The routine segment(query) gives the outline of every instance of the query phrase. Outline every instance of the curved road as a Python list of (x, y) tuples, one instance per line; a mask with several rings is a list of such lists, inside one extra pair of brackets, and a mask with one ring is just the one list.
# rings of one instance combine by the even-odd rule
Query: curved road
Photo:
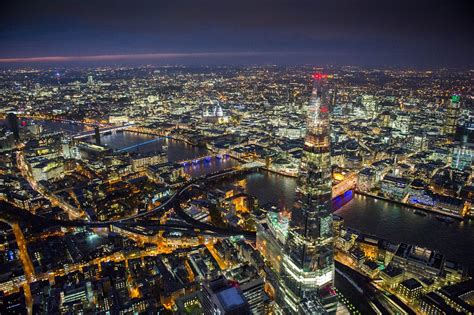
[[(220, 228), (194, 219), (185, 213), (180, 205), (180, 198), (189, 190), (195, 187), (199, 187), (198, 182), (206, 183), (227, 176), (237, 174), (242, 172), (242, 170), (230, 169), (206, 175), (192, 180), (173, 194), (162, 204), (147, 212), (140, 213), (136, 215), (117, 220), (103, 221), (97, 221), (93, 222), (80, 220), (71, 220), (67, 221), (61, 220), (49, 220), (22, 209), (14, 209), (9, 203), (2, 207), (2, 213), (5, 221), (16, 221), (25, 222), (38, 227), (40, 226), (45, 228), (57, 226), (72, 227), (86, 226), (87, 227), (106, 227), (113, 225), (120, 227), (128, 227), (139, 226), (162, 230), (191, 230), (199, 234), (206, 234), (218, 236), (232, 236), (241, 235), (254, 241), (256, 237), (256, 232), (246, 231), (230, 228)], [(156, 215), (161, 216), (164, 212), (170, 208), (174, 208), (178, 216), (184, 220), (189, 225), (183, 224), (159, 224), (143, 221), (134, 221), (137, 219)]]

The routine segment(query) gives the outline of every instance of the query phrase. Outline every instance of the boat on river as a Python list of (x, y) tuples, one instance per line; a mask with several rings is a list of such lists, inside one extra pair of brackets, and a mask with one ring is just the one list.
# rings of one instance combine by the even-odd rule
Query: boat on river
[(427, 215), (426, 212), (419, 210), (414, 210), (413, 213), (420, 216), (424, 216), (423, 217)]

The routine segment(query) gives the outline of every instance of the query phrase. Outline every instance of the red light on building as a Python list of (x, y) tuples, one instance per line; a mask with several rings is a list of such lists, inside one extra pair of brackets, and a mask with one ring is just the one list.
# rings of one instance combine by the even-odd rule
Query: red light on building
[(319, 73), (315, 73), (312, 75), (313, 79), (317, 80), (326, 79), (328, 78), (328, 75), (327, 74)]
[(23, 120), (21, 123), (21, 124), (24, 128), (27, 124), (27, 122)]

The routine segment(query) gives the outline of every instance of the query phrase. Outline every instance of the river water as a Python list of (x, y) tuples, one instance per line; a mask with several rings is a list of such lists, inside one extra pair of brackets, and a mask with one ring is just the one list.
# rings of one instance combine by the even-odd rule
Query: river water
[[(18, 120), (20, 128), (26, 127), (34, 124), (43, 126), (43, 133), (56, 132), (63, 132), (67, 134), (73, 134), (78, 133), (87, 129), (92, 130), (92, 127), (86, 127), (85, 125), (81, 124), (66, 123), (58, 121), (54, 121), (48, 120), (49, 121), (41, 120), (37, 120), (26, 118), (21, 118), (21, 116)], [(6, 120), (0, 120), (0, 126), (8, 126)]]
[[(461, 262), (470, 266), (474, 266), (474, 222), (470, 221), (447, 224), (436, 219), (434, 215), (429, 214), (424, 217), (414, 214), (413, 209), (389, 202), (355, 194), (353, 199), (335, 213), (344, 218), (346, 226), (396, 242), (405, 242), (419, 245), (438, 250), (450, 259)], [(290, 208), (294, 201), (294, 194), (296, 187), (296, 179), (267, 172), (256, 172), (245, 177), (244, 185), (247, 192), (258, 199), (260, 204), (272, 203)], [(197, 148), (184, 143), (166, 139), (162, 139), (156, 142), (139, 147), (140, 151), (149, 151), (162, 149), (163, 144), (168, 146), (168, 156), (170, 161), (175, 161), (192, 158), (206, 154), (206, 150), (202, 148)], [(124, 132), (102, 136), (102, 142), (116, 149), (147, 141), (153, 138), (152, 136)], [(225, 160), (217, 160), (213, 159), (211, 163), (202, 163), (188, 166), (186, 170), (192, 175), (199, 175), (235, 165), (237, 163), (231, 159)]]
[(411, 208), (385, 201), (361, 195), (355, 195), (354, 199), (335, 213), (343, 217), (345, 221), (345, 225), (357, 229), (361, 231), (379, 236), (395, 242), (404, 242), (419, 245), (438, 250), (448, 258), (465, 264), (473, 268), (474, 264), (474, 220), (459, 221), (449, 224), (437, 220), (433, 214), (429, 214), (425, 217), (414, 214), (413, 209)]
[[(397, 204), (360, 195), (355, 195), (353, 199), (335, 213), (344, 218), (345, 226), (357, 229), (364, 233), (371, 234), (396, 242), (405, 242), (419, 245), (438, 250), (449, 258), (474, 268), (474, 221), (457, 222), (446, 224), (435, 219), (434, 215), (429, 214), (424, 217), (414, 214), (412, 209)], [(260, 204), (273, 203), (281, 206), (292, 207), (296, 185), (296, 179), (267, 172), (260, 172), (247, 175), (244, 182), (246, 192), (257, 198)], [(179, 161), (198, 157), (208, 154), (207, 149), (194, 147), (181, 142), (163, 138), (151, 143), (131, 149), (143, 152), (163, 150), (163, 145), (167, 147), (169, 161)], [(119, 149), (155, 139), (154, 136), (125, 132), (102, 135), (102, 143), (114, 149)], [(189, 174), (196, 176), (236, 165), (237, 162), (231, 159), (213, 159), (209, 161), (187, 165), (186, 170)], [(63, 130), (62, 126), (55, 123), (50, 127), (56, 130)], [(75, 131), (78, 126), (73, 126)]]
[[(447, 224), (436, 220), (435, 216), (430, 214), (424, 217), (414, 214), (413, 209), (389, 202), (355, 194), (353, 199), (335, 213), (343, 217), (346, 226), (396, 242), (403, 242), (415, 244), (438, 250), (450, 259), (461, 262), (470, 266), (474, 266), (474, 223), (470, 221)], [(273, 203), (283, 207), (290, 208), (294, 201), (296, 185), (296, 179), (267, 172), (261, 172), (247, 175), (244, 182), (246, 192), (257, 198), (260, 204)], [(164, 145), (168, 145), (168, 156), (170, 161), (177, 161), (203, 155), (207, 153), (206, 149), (193, 147), (184, 143), (166, 139), (162, 139), (156, 142), (139, 147), (138, 150), (144, 151), (159, 150)], [(141, 135), (125, 132), (102, 136), (102, 142), (113, 148), (118, 149), (149, 140), (154, 136)], [(211, 163), (201, 163), (187, 167), (187, 172), (194, 175), (215, 171), (219, 169), (232, 166), (236, 164), (234, 160), (217, 160), (213, 159)]]
[[(117, 150), (130, 147), (142, 143), (152, 141), (153, 142), (131, 148), (129, 151), (147, 152), (160, 151), (167, 151), (169, 161), (175, 162), (199, 158), (208, 154), (207, 149), (190, 145), (184, 142), (165, 138), (159, 138), (155, 136), (126, 132), (119, 132), (101, 136), (101, 143)], [(238, 164), (238, 162), (228, 157), (218, 158), (213, 157), (209, 159), (204, 159), (197, 163), (186, 163), (185, 167), (185, 171), (192, 176), (196, 177), (223, 169), (232, 167)]]

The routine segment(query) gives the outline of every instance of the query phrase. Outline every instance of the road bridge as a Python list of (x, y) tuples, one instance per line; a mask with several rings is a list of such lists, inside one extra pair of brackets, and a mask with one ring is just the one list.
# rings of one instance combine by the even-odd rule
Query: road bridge
[[(0, 220), (12, 225), (20, 223), (41, 230), (46, 230), (57, 227), (64, 227), (109, 228), (115, 226), (119, 228), (132, 229), (135, 234), (148, 235), (150, 230), (154, 232), (167, 231), (180, 231), (188, 234), (205, 235), (220, 237), (226, 237), (242, 235), (250, 239), (255, 239), (255, 233), (242, 231), (234, 229), (224, 229), (215, 227), (211, 225), (200, 225), (198, 226), (187, 223), (170, 223), (162, 224), (158, 221), (135, 221), (131, 220), (117, 221), (106, 221), (102, 222), (98, 221), (92, 222), (81, 220), (49, 220), (41, 216), (35, 215), (28, 211), (18, 208), (6, 203), (1, 203), (0, 206), (2, 210), (0, 214)], [(144, 230), (136, 229), (141, 227), (146, 229)]]
[[(101, 134), (109, 132), (117, 131), (121, 130), (125, 130), (131, 127), (134, 124), (128, 124), (126, 125), (120, 126), (116, 126), (101, 128), (99, 129), (99, 133)], [(86, 138), (95, 135), (95, 131), (94, 130), (92, 131), (85, 131), (77, 134), (72, 137), (74, 140)]]
[(227, 154), (217, 154), (211, 155), (213, 154), (209, 155), (204, 155), (197, 157), (192, 158), (190, 159), (177, 161), (177, 163), (179, 163), (185, 166), (193, 164), (193, 165), (196, 164), (203, 162), (211, 162), (212, 159), (219, 159), (217, 160), (223, 159), (227, 159), (231, 157)]

